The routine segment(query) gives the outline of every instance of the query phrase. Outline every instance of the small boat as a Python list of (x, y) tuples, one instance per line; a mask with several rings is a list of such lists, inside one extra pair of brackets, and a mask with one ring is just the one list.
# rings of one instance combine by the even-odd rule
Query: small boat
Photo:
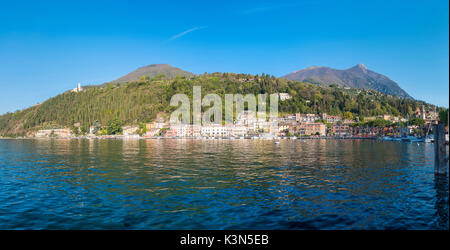
[(403, 137), (402, 140), (402, 141), (409, 142), (423, 142), (424, 140), (425, 139), (414, 137), (416, 136), (405, 136), (407, 137)]
[(384, 141), (393, 141), (394, 139), (394, 138), (389, 136), (385, 136), (381, 139)]
[(280, 144), (280, 142), (278, 141), (273, 142), (276, 144)]

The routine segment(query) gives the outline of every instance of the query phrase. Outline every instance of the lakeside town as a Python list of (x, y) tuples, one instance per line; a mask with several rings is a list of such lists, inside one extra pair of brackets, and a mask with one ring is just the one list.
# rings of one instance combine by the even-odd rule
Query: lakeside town
[(257, 115), (249, 111), (244, 111), (238, 114), (233, 124), (188, 125), (184, 124), (173, 125), (169, 123), (163, 117), (158, 117), (154, 122), (141, 124), (133, 126), (122, 126), (119, 120), (112, 121), (106, 126), (102, 126), (97, 120), (90, 128), (82, 127), (78, 122), (71, 128), (60, 128), (42, 129), (37, 131), (29, 137), (36, 138), (59, 138), (136, 139), (166, 138), (231, 139), (280, 139), (287, 138), (291, 139), (304, 138), (333, 138), (366, 139), (402, 140), (417, 141), (432, 141), (432, 127), (439, 122), (439, 116), (436, 111), (426, 110), (423, 106), (415, 111), (413, 117), (396, 117), (388, 114), (371, 117), (364, 117), (362, 122), (359, 117), (352, 117), (351, 112), (343, 116), (329, 115), (325, 113), (319, 114), (305, 114), (299, 113), (285, 115), (271, 121), (257, 118)]

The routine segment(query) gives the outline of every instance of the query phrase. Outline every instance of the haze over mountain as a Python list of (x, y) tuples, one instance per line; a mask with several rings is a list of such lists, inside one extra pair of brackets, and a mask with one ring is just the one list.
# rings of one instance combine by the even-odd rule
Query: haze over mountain
[(190, 72), (171, 66), (167, 64), (153, 64), (141, 67), (132, 72), (113, 81), (110, 83), (121, 83), (135, 81), (139, 80), (143, 76), (155, 77), (161, 75), (165, 75), (165, 78), (173, 78), (177, 76), (194, 76), (194, 74)]
[(327, 67), (319, 67), (313, 66), (288, 74), (282, 77), (286, 79), (307, 82), (327, 86), (333, 84), (340, 86), (363, 89), (375, 90), (386, 94), (398, 96), (404, 98), (412, 99), (413, 98), (394, 81), (383, 75), (370, 70), (363, 64), (359, 64), (351, 68), (344, 70), (340, 70)]

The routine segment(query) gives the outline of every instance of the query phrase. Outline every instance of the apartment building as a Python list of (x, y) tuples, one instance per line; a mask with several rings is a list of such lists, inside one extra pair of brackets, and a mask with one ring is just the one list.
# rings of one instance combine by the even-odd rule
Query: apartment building
[(319, 115), (315, 114), (306, 114), (296, 113), (296, 121), (300, 123), (312, 123), (316, 122), (316, 121), (321, 119)]
[(294, 130), (294, 132), (298, 133), (301, 135), (316, 135), (325, 136), (326, 134), (326, 130), (327, 128), (325, 124), (321, 123), (301, 123), (301, 124), (296, 126)]

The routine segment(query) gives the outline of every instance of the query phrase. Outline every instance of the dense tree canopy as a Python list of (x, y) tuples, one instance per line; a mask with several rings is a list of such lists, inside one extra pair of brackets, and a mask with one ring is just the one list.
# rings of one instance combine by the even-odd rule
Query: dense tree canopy
[(439, 117), (440, 121), (444, 123), (446, 127), (447, 125), (448, 127), (448, 119), (449, 121), (448, 117), (449, 119), (448, 114), (448, 109), (444, 110), (443, 110), (439, 112)]

